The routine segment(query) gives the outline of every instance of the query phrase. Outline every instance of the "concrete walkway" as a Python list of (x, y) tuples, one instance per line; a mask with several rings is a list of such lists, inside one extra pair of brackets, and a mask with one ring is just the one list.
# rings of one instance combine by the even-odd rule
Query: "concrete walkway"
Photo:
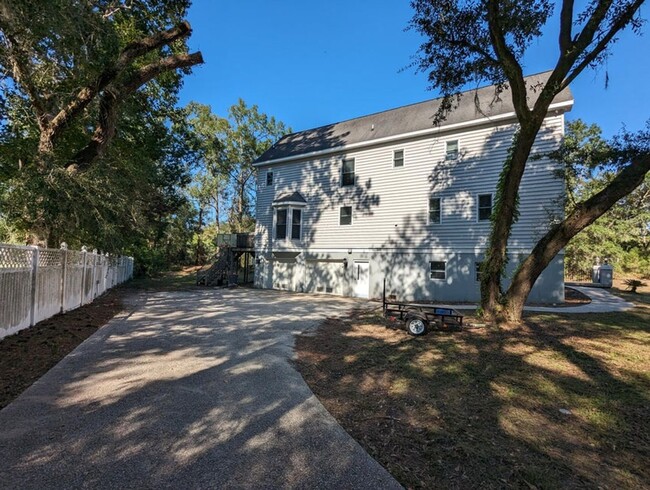
[(591, 298), (591, 303), (579, 306), (571, 307), (525, 307), (525, 311), (563, 313), (596, 313), (619, 312), (625, 311), (634, 308), (634, 304), (626, 301), (602, 288), (587, 287), (569, 286), (572, 288)]
[[(619, 312), (626, 311), (635, 307), (634, 303), (628, 302), (621, 298), (610, 293), (604, 289), (600, 288), (569, 286), (591, 298), (591, 303), (573, 307), (565, 306), (525, 306), (523, 310), (531, 312), (544, 312), (562, 314), (570, 314)], [(476, 309), (478, 304), (467, 303), (467, 304), (442, 305), (440, 306), (458, 309)]]
[(316, 327), (325, 316), (348, 311), (354, 302), (348, 299), (240, 289), (157, 293), (147, 298), (130, 314), (117, 318), (98, 331), (0, 413), (0, 488), (373, 488), (400, 488), (397, 482), (352, 439), (325, 410), (290, 363), (295, 334)]

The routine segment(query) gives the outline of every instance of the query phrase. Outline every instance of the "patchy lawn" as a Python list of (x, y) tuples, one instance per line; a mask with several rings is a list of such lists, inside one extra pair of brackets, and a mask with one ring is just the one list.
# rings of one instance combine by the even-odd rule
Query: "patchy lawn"
[(139, 290), (175, 290), (195, 287), (195, 267), (170, 272), (157, 277), (137, 279), (112, 289), (92, 303), (63, 314), (57, 315), (8, 337), (0, 340), (0, 409), (8, 404), (86, 339), (124, 309), (126, 296), (134, 294)]
[(433, 332), (418, 339), (386, 326), (379, 312), (356, 312), (350, 320), (327, 320), (315, 334), (301, 336), (297, 341), (297, 366), (318, 398), (352, 436), (406, 487), (447, 488), (649, 488), (650, 479), (650, 295), (631, 295), (644, 304), (626, 313), (571, 315), (530, 314), (524, 326), (508, 328), (479, 327), (457, 332)]

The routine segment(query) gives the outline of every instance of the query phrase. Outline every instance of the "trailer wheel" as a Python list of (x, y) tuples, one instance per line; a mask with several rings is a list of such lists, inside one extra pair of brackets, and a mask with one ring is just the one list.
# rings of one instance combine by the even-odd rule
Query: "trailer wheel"
[(416, 316), (412, 316), (407, 318), (405, 323), (406, 329), (409, 334), (415, 336), (419, 336), (427, 334), (427, 322), (422, 318)]

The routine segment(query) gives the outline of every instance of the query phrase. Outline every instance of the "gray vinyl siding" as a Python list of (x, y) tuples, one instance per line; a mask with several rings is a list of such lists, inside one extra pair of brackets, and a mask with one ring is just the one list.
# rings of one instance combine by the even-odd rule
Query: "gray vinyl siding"
[[(490, 222), (477, 222), (477, 194), (495, 193), (499, 175), (516, 127), (511, 123), (445, 133), (312, 159), (259, 167), (258, 172), (256, 247), (259, 251), (297, 250), (330, 251), (352, 249), (432, 250), (445, 254), (468, 252), (475, 253), (484, 250)], [(524, 176), (521, 189), (519, 222), (514, 226), (510, 242), (511, 250), (528, 251), (545, 231), (553, 216), (561, 213), (560, 200), (563, 194), (563, 182), (555, 176), (557, 165), (547, 159), (530, 160)], [(302, 240), (273, 240), (273, 199), (297, 191), (307, 200), (302, 219)], [(563, 133), (564, 115), (547, 117), (534, 147), (534, 153), (545, 152), (557, 147)], [(340, 187), (341, 162), (344, 157), (355, 159), (356, 186)], [(428, 197), (441, 197), (441, 224), (428, 224)], [(444, 161), (446, 140), (459, 139), (460, 159), (452, 161)], [(353, 223), (349, 226), (339, 226), (339, 207), (347, 205), (353, 206)], [(404, 167), (394, 168), (393, 151), (404, 149)], [(266, 187), (266, 169), (274, 171), (274, 185)]]

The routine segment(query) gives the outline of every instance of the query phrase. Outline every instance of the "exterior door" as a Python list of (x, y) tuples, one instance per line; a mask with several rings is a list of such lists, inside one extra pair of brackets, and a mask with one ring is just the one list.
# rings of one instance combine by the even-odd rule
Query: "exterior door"
[(354, 265), (355, 269), (354, 271), (355, 277), (355, 282), (354, 297), (369, 298), (370, 277), (369, 270), (369, 262), (357, 262), (356, 260)]

